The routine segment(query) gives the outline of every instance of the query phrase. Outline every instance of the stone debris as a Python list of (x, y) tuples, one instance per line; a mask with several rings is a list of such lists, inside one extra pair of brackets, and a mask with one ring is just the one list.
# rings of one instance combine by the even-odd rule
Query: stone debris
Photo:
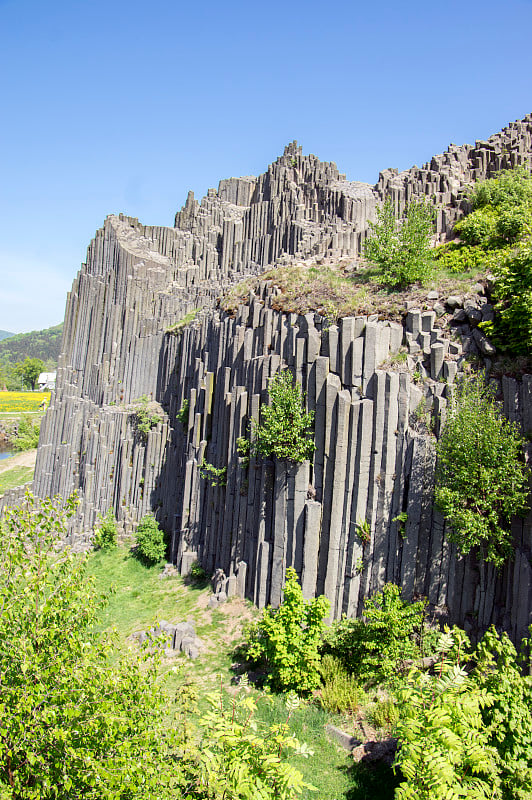
[(148, 641), (157, 640), (161, 640), (165, 646), (163, 651), (166, 658), (172, 658), (176, 656), (181, 652), (193, 659), (197, 658), (204, 647), (202, 640), (196, 636), (194, 625), (189, 622), (183, 622), (175, 624), (162, 620), (158, 625), (146, 631), (133, 634), (131, 638), (137, 641), (141, 645)]

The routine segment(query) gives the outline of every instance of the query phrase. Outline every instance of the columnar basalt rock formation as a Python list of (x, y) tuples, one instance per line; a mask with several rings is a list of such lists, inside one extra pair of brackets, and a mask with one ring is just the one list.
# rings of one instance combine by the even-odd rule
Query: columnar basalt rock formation
[[(444, 239), (465, 206), (464, 186), (506, 167), (531, 163), (532, 118), (531, 114), (485, 142), (451, 148), (420, 169), (383, 171), (376, 186), (347, 181), (334, 165), (306, 155), (293, 142), (263, 176), (225, 179), (198, 204), (191, 193), (171, 228), (144, 226), (128, 216), (108, 217), (88, 249), (87, 257), (68, 297), (56, 392), (43, 423), (33, 490), (41, 496), (79, 492), (80, 505), (70, 538), (75, 547), (87, 546), (97, 515), (111, 507), (127, 531), (151, 509), (171, 536), (173, 559), (184, 573), (197, 558), (208, 571), (224, 570), (226, 592), (248, 596), (261, 606), (280, 602), (286, 567), (295, 566), (307, 597), (323, 592), (331, 599), (333, 616), (360, 613), (363, 598), (390, 580), (403, 584), (406, 596), (427, 595), (433, 607), (450, 620), (484, 627), (494, 620), (517, 636), (526, 631), (532, 606), (531, 519), (515, 522), (517, 558), (500, 576), (471, 559), (457, 559), (445, 536), (445, 523), (432, 504), (434, 453), (432, 437), (418, 420), (420, 401), (443, 415), (461, 352), (435, 326), (435, 313), (410, 309), (403, 325), (355, 315), (330, 326), (316, 313), (301, 316), (275, 312), (275, 283), (258, 280), (248, 300), (231, 316), (217, 308), (217, 297), (235, 282), (291, 260), (358, 258), (378, 204), (390, 196), (398, 213), (414, 198), (424, 198), (437, 207), (437, 238)], [(289, 368), (306, 393), (307, 406), (315, 411), (315, 461), (298, 465), (250, 457), (249, 464), (237, 453), (237, 437), (249, 435), (249, 421), (259, 419), (260, 404), (267, 401), (268, 379), (280, 368)], [(505, 410), (528, 431), (532, 430), (532, 381), (504, 381)], [(404, 342), (426, 373), (425, 398), (409, 373), (392, 370), (388, 361)], [(149, 432), (141, 433), (135, 423), (135, 409), (150, 399), (159, 411)], [(226, 471), (226, 485), (211, 485), (200, 470), (203, 460)]]

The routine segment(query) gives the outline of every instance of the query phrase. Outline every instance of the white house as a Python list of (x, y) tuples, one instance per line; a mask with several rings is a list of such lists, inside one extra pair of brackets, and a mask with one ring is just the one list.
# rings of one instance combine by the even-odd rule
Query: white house
[(40, 391), (55, 390), (56, 378), (56, 372), (44, 372), (39, 375), (37, 383)]

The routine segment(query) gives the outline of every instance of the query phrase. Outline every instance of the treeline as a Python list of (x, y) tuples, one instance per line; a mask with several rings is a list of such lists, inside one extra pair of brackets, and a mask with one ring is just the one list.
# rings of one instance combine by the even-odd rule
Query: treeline
[(63, 322), (61, 324), (44, 330), (10, 336), (0, 342), (0, 388), (6, 388), (11, 391), (15, 391), (25, 388), (34, 388), (34, 379), (27, 380), (28, 370), (22, 365), (32, 362), (34, 369), (30, 370), (32, 376), (36, 372), (56, 370), (62, 340)]

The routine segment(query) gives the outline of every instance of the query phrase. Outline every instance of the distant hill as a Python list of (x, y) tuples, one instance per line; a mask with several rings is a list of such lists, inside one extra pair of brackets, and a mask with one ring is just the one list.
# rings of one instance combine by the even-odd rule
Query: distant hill
[(11, 332), (0, 330), (0, 341), (13, 336), (16, 335)]
[(62, 338), (63, 322), (61, 324), (44, 330), (21, 334), (6, 334), (9, 338), (4, 337), (0, 344), (0, 362), (5, 365), (23, 361), (26, 357), (39, 358), (50, 366), (57, 364)]

